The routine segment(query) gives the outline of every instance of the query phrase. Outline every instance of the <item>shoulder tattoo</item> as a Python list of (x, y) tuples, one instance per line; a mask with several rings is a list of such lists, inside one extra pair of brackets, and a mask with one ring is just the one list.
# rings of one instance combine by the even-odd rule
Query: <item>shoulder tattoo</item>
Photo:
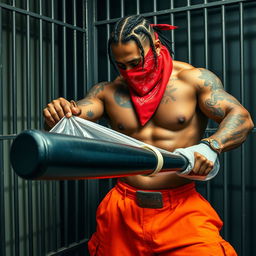
[(210, 111), (216, 116), (220, 117), (224, 117), (224, 112), (220, 106), (220, 101), (226, 101), (236, 105), (240, 105), (239, 101), (229, 94), (223, 89), (223, 86), (221, 81), (216, 75), (209, 71), (204, 69), (199, 69), (201, 73), (199, 77), (200, 79), (204, 81), (203, 85), (208, 88), (209, 86), (210, 92), (209, 98), (205, 100), (205, 104)]
[(115, 90), (114, 94), (114, 98), (116, 103), (120, 106), (126, 108), (132, 108), (132, 105), (129, 92), (128, 88), (124, 87), (119, 87)]

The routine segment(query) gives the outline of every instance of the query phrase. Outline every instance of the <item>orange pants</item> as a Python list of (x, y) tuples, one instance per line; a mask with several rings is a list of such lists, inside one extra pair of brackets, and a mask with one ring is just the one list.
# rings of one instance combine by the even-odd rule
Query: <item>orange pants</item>
[(194, 182), (174, 189), (159, 190), (162, 194), (163, 207), (155, 209), (153, 208), (143, 208), (138, 206), (136, 198), (136, 189), (122, 182), (118, 181), (117, 185), (108, 193), (98, 207), (96, 216), (97, 222), (97, 230), (93, 235), (88, 244), (90, 255), (105, 256), (191, 256), (220, 256), (224, 255), (229, 256), (235, 256), (237, 255), (233, 247), (220, 236), (219, 231), (222, 226), (222, 221), (206, 199), (205, 199), (196, 191)]

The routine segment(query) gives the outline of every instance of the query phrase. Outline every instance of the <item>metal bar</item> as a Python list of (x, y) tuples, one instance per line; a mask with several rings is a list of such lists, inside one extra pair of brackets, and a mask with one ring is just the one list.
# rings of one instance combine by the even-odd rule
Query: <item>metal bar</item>
[(17, 134), (12, 134), (8, 135), (0, 135), (0, 140), (11, 140), (15, 138)]
[[(205, 61), (205, 68), (208, 69), (208, 37), (208, 12), (207, 8), (205, 8), (203, 9), (204, 13), (204, 43)], [(210, 181), (206, 183), (206, 191), (207, 199), (210, 200), (211, 196), (211, 183)], [(207, 0), (204, 0), (204, 4), (207, 4)]]
[[(74, 64), (73, 62), (74, 68), (74, 86), (73, 84), (74, 92), (74, 98), (77, 99), (77, 31), (75, 30), (73, 30), (73, 52)], [(73, 25), (76, 26), (77, 24), (77, 16), (76, 12), (77, 8), (76, 7), (76, 1), (73, 1)]]
[(68, 235), (69, 231), (69, 223), (68, 212), (69, 208), (68, 197), (68, 181), (64, 181), (64, 210), (63, 208), (64, 212), (64, 246), (67, 247), (69, 243), (69, 239)]
[[(12, 10), (12, 109), (12, 122), (13, 132), (17, 134), (17, 73), (16, 64), (17, 66), (16, 59), (16, 12)], [(14, 188), (13, 193), (13, 200), (14, 222), (14, 249), (15, 255), (19, 256), (20, 255), (19, 234), (19, 218), (18, 197), (18, 176), (13, 173), (12, 175), (13, 179), (13, 184)], [(15, 6), (15, 0), (13, 0), (11, 5)]]
[[(55, 93), (56, 89), (55, 84), (55, 30), (54, 32), (55, 27), (54, 23), (51, 23), (51, 95), (51, 99), (54, 99), (55, 97)], [(54, 21), (54, 0), (51, 0), (51, 17)]]
[[(204, 35), (205, 39), (204, 41), (205, 57), (205, 68), (208, 69), (208, 65), (209, 61), (208, 60), (208, 12), (207, 8), (204, 8)], [(204, 0), (205, 4), (207, 4), (207, 0)]]
[[(197, 10), (205, 8), (218, 7), (224, 5), (230, 5), (242, 2), (250, 2), (255, 0), (226, 0), (224, 1), (220, 1), (212, 2), (205, 4), (199, 4), (191, 5), (188, 7), (181, 7), (173, 9), (169, 9), (153, 12), (149, 12), (141, 14), (142, 16), (147, 17), (162, 15), (173, 13), (176, 13), (188, 11)], [(98, 21), (93, 24), (96, 26), (110, 23), (114, 23), (118, 21), (120, 19), (118, 18), (114, 18), (114, 19)]]
[[(188, 47), (188, 62), (191, 63), (191, 14), (189, 9), (187, 12), (187, 31)], [(187, 0), (187, 7), (190, 7), (190, 0)]]
[[(86, 60), (88, 56), (86, 54), (86, 34), (84, 31), (82, 34), (82, 38), (83, 56), (83, 96), (85, 95), (86, 91), (86, 87), (87, 69)], [(86, 5), (85, 1), (86, 0), (82, 1), (82, 10), (83, 8), (82, 17), (82, 25), (84, 30), (86, 30)]]
[[(52, 212), (52, 232), (50, 232), (49, 237), (50, 243), (49, 241), (50, 247), (55, 249), (53, 250), (57, 250), (58, 246), (58, 242), (57, 221), (57, 193), (56, 189), (57, 183), (56, 181), (52, 181), (51, 185), (52, 191), (52, 208), (51, 206)], [(55, 74), (55, 24), (51, 22), (51, 90), (50, 97), (51, 99), (55, 99), (56, 97)], [(54, 10), (55, 12), (54, 4), (55, 0), (51, 0), (51, 19), (55, 20), (54, 19)]]
[[(3, 141), (0, 141), (0, 255), (4, 256), (6, 255), (5, 244), (5, 230), (6, 232), (5, 225), (5, 213), (4, 208), (5, 210), (4, 185), (4, 161), (3, 156), (4, 152), (3, 147)], [(3, 49), (2, 42), (3, 44), (2, 32), (2, 9), (0, 6), (0, 134), (3, 134), (3, 112), (4, 114), (3, 107), (3, 71), (2, 73), (3, 67), (2, 63), (3, 59)]]
[(124, 17), (124, 0), (121, 0), (121, 17)]
[[(171, 24), (175, 25), (174, 24), (174, 14), (172, 13), (170, 14), (171, 18)], [(176, 41), (174, 40), (175, 38), (174, 30), (171, 30), (172, 40), (172, 42)], [(170, 5), (171, 5), (170, 7), (172, 11), (174, 8), (174, 2), (175, 1), (171, 0)], [(175, 53), (175, 47), (174, 43), (172, 43), (172, 49), (174, 55)]]
[[(110, 63), (110, 61), (107, 57), (107, 73), (108, 81), (111, 81)], [(109, 0), (106, 0), (107, 8), (106, 7), (107, 15), (107, 19), (110, 19), (110, 5)], [(108, 39), (110, 35), (110, 26), (111, 25), (107, 24), (107, 36), (106, 45), (106, 49), (108, 49)], [(138, 0), (137, 1), (138, 3)]]
[[(27, 50), (26, 59), (27, 83), (26, 85), (27, 95), (26, 94), (27, 99), (27, 128), (30, 129), (31, 127), (31, 76), (31, 72), (30, 65), (31, 67), (30, 50), (30, 17), (28, 14), (26, 17), (26, 52)], [(28, 253), (29, 255), (33, 255), (33, 216), (32, 199), (33, 201), (32, 194), (32, 182), (28, 180), (27, 184), (28, 210), (28, 214), (27, 218), (28, 222)], [(26, 8), (28, 12), (30, 8), (30, 1), (28, 0), (26, 1), (27, 5)]]
[[(157, 10), (157, 5), (156, 0), (154, 0), (153, 3), (153, 11), (156, 12)], [(155, 16), (153, 16), (154, 23), (156, 24), (157, 22), (157, 17)]]
[[(139, 14), (140, 14), (140, 1), (138, 0), (136, 0), (136, 13)], [(156, 0), (154, 0), (154, 1), (155, 1)]]
[[(246, 227), (246, 205), (245, 198), (246, 194), (245, 185), (245, 148), (243, 143), (241, 146), (241, 225), (242, 223), (241, 232), (241, 255), (246, 255), (245, 253)], [(244, 85), (244, 26), (243, 7), (243, 3), (239, 3), (239, 14), (240, 24), (239, 28), (240, 38), (240, 80), (241, 86), (240, 85), (241, 100), (241, 104), (244, 105), (244, 98), (245, 100), (244, 93), (245, 88)]]
[[(66, 46), (66, 28), (67, 27), (63, 26), (62, 34), (63, 52), (62, 50), (63, 58), (63, 95), (65, 99), (67, 96), (67, 67)], [(66, 23), (66, 2), (67, 1), (63, 0), (62, 5), (62, 9), (63, 23)]]
[[(224, 207), (223, 205), (224, 222), (225, 224), (223, 228), (224, 236), (227, 241), (229, 236), (228, 231), (229, 221), (228, 214), (229, 210), (228, 203), (228, 164), (227, 166), (228, 161), (227, 157), (227, 153), (224, 153), (224, 161), (223, 186), (223, 199)], [(226, 56), (226, 25), (225, 27), (226, 19), (225, 6), (223, 5), (221, 10), (222, 24), (222, 64), (223, 76), (222, 81), (225, 89), (227, 81)]]
[[(43, 89), (43, 20), (39, 18), (39, 107), (38, 112), (39, 118), (38, 123), (39, 121), (39, 128), (43, 127), (43, 121), (41, 112), (43, 108), (43, 96), (44, 98)], [(44, 205), (45, 199), (44, 182), (40, 181), (39, 185), (40, 197), (39, 203), (40, 215), (40, 224), (41, 228), (40, 237), (40, 244), (39, 249), (40, 247), (40, 254), (38, 255), (44, 255), (45, 253), (45, 209)], [(42, 15), (42, 0), (40, 0), (39, 3), (39, 13), (41, 17)]]
[(0, 3), (0, 7), (12, 11), (16, 11), (14, 12), (19, 13), (24, 15), (28, 15), (34, 18), (58, 25), (62, 26), (63, 27), (78, 31), (82, 32), (86, 32), (81, 27), (75, 26), (72, 25), (64, 22), (59, 21), (55, 19), (50, 18), (46, 16), (42, 15), (22, 9), (6, 4), (2, 3)]

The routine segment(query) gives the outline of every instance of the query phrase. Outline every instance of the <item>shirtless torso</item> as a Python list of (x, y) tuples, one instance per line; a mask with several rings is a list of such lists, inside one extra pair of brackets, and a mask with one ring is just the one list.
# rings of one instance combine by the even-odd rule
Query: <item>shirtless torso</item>
[[(177, 148), (190, 146), (198, 143), (202, 137), (207, 124), (207, 118), (198, 107), (197, 97), (198, 93), (198, 87), (189, 83), (182, 78), (185, 72), (199, 72), (197, 71), (188, 71), (193, 70), (192, 66), (186, 63), (174, 61), (174, 68), (164, 95), (156, 112), (149, 122), (143, 128), (139, 123), (131, 101), (127, 85), (120, 76), (112, 82), (108, 83), (101, 83), (94, 86), (86, 98), (78, 102), (78, 105), (83, 108), (82, 112), (79, 116), (91, 120), (97, 120), (103, 113), (103, 109), (108, 118), (112, 129), (157, 147), (172, 151)], [(148, 177), (139, 175), (122, 178), (128, 184), (141, 189), (159, 189), (176, 187), (192, 181), (187, 179), (180, 177), (173, 172), (163, 176)], [(95, 96), (97, 99), (95, 103)]]
[[(110, 126), (115, 130), (160, 148), (170, 151), (180, 148), (185, 148), (197, 144), (203, 136), (209, 118), (220, 124), (218, 130), (210, 137), (217, 141), (221, 146), (221, 151), (225, 151), (237, 147), (242, 143), (253, 126), (249, 113), (234, 97), (224, 91), (223, 86), (218, 77), (211, 72), (205, 69), (195, 68), (189, 64), (177, 61), (173, 61), (173, 70), (161, 101), (155, 113), (145, 126), (141, 126), (139, 122), (131, 100), (127, 84), (121, 76), (117, 77), (113, 82), (102, 82), (97, 84), (92, 87), (85, 98), (77, 102), (78, 107), (63, 98), (59, 98), (48, 104), (44, 111), (45, 120), (48, 128), (53, 127), (64, 115), (69, 117), (73, 114), (85, 119), (92, 121), (97, 121), (104, 115), (108, 118)], [(148, 177), (139, 175), (122, 178), (122, 180), (132, 186), (142, 189), (155, 189), (174, 188), (190, 182), (192, 180), (181, 177), (174, 173), (170, 173), (163, 176)], [(140, 52), (134, 41), (127, 44), (119, 44), (112, 47), (116, 62), (119, 68), (131, 68), (139, 62), (141, 57)], [(213, 164), (204, 156), (199, 153), (195, 153), (195, 164), (192, 171), (193, 174), (206, 176), (212, 168)], [(145, 52), (149, 49), (147, 46)]]

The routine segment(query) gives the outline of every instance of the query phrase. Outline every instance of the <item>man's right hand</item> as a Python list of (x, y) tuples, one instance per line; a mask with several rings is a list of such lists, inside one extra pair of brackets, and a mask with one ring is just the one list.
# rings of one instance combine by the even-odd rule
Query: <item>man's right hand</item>
[(70, 102), (65, 99), (61, 97), (57, 99), (56, 99), (51, 102), (44, 108), (43, 113), (45, 120), (46, 125), (50, 128), (52, 128), (56, 123), (60, 121), (61, 118), (65, 116), (68, 118), (72, 116), (73, 115), (78, 115), (81, 113), (81, 109), (77, 106), (75, 102), (73, 101)]

